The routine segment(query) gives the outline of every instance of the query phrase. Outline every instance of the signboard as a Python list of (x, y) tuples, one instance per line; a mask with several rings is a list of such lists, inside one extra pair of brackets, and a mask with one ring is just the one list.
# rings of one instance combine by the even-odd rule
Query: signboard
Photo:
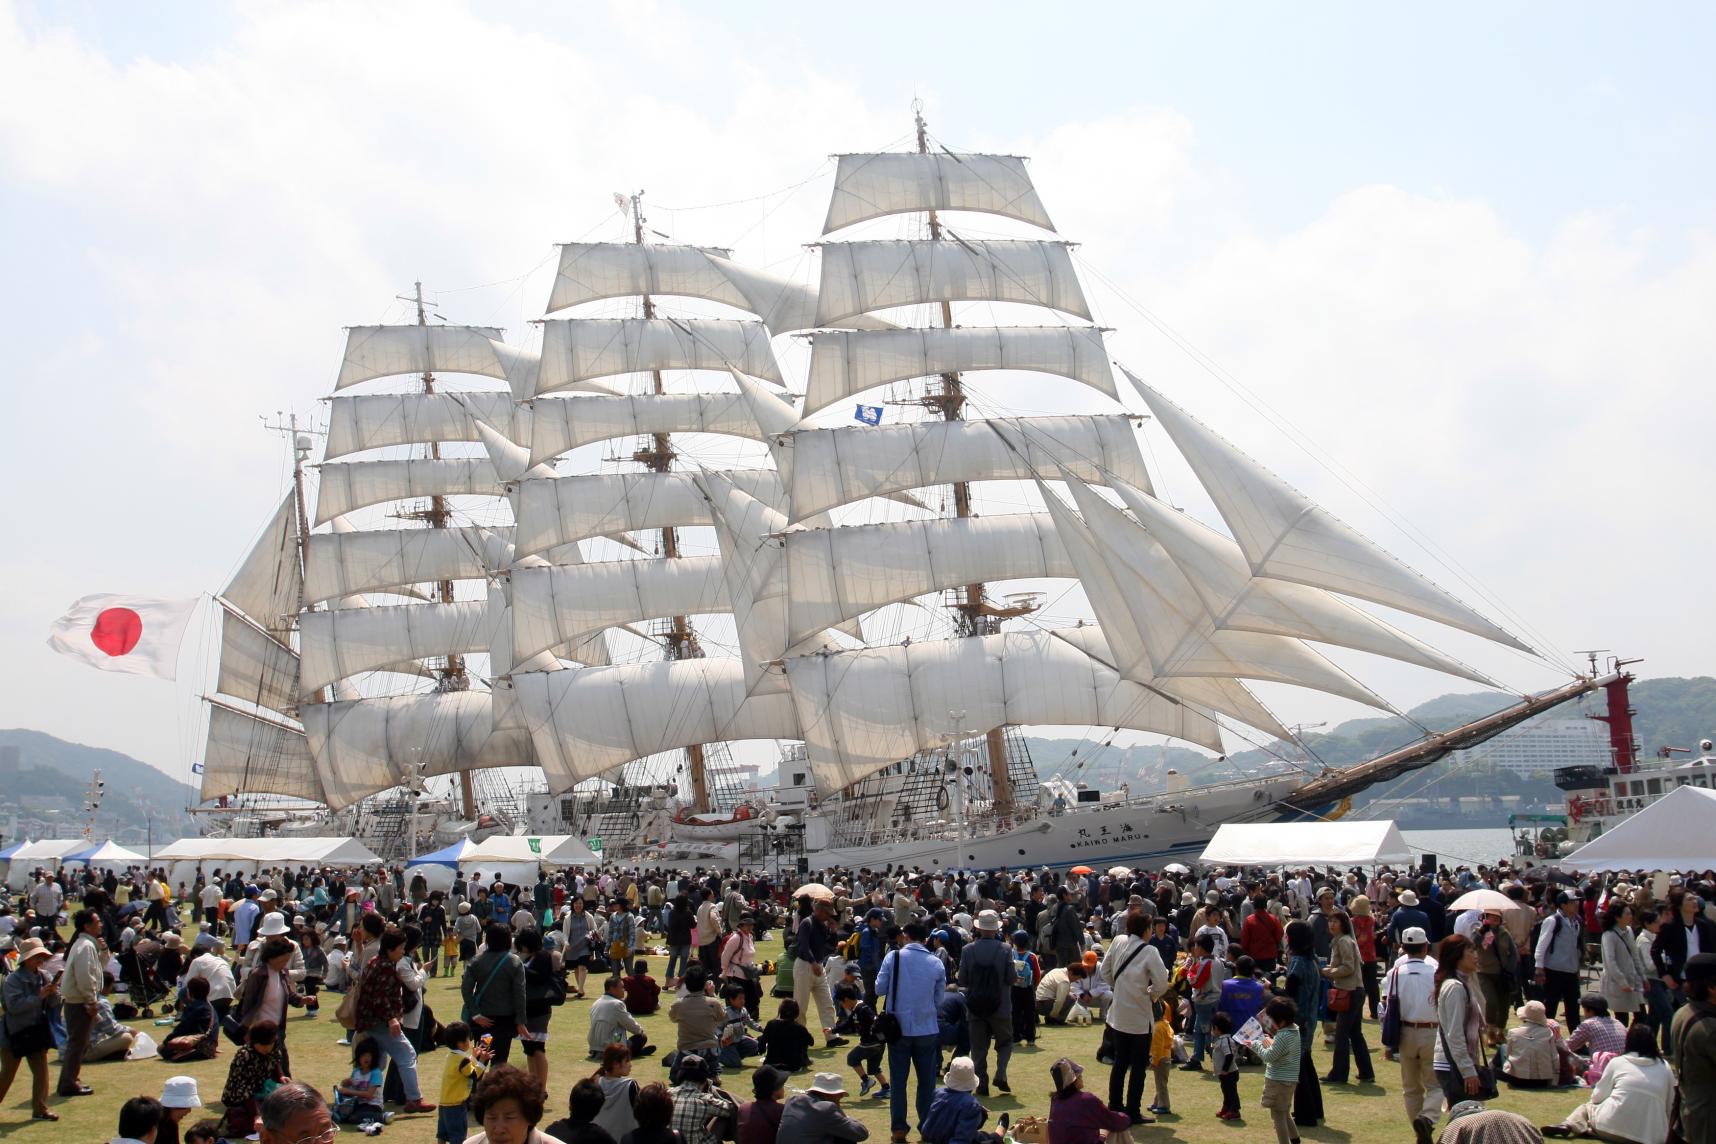
[(599, 837), (591, 837), (587, 839), (587, 846), (593, 852), (599, 855), (603, 849), (602, 839)]

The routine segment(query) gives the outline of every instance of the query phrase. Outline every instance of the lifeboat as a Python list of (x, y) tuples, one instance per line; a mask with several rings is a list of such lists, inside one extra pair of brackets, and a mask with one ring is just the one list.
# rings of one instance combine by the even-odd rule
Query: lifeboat
[(759, 810), (750, 803), (740, 803), (727, 815), (711, 813), (695, 813), (682, 808), (673, 818), (672, 834), (677, 839), (692, 841), (722, 841), (738, 839), (746, 830), (753, 828), (759, 822)]

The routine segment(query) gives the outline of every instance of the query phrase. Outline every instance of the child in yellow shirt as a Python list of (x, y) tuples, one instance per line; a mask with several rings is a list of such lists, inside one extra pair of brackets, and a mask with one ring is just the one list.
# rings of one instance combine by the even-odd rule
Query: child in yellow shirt
[(1168, 1017), (1168, 1006), (1158, 999), (1153, 1006), (1155, 1019), (1152, 1031), (1150, 1050), (1151, 1065), (1154, 1077), (1154, 1102), (1149, 1107), (1149, 1111), (1159, 1115), (1171, 1113), (1169, 1093), (1169, 1076), (1172, 1069), (1173, 1032)]
[(486, 1070), (491, 1051), (485, 1048), (472, 1049), (470, 1028), (462, 1022), (454, 1022), (445, 1028), (442, 1039), (449, 1052), (444, 1065), (437, 1120), (436, 1139), (439, 1144), (463, 1144), (468, 1134), (468, 1115), (467, 1104), (476, 1082)]

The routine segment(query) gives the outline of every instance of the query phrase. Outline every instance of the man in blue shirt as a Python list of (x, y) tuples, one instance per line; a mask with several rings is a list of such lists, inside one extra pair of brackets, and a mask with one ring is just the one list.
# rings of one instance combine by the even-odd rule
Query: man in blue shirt
[(233, 943), (235, 951), (242, 955), (252, 939), (255, 925), (261, 914), (261, 909), (258, 899), (260, 892), (258, 885), (250, 884), (244, 887), (245, 899), (233, 910)]
[(885, 1001), (885, 1008), (899, 1019), (902, 1036), (889, 1048), (889, 1069), (891, 1085), (891, 1136), (895, 1144), (902, 1144), (908, 1137), (906, 1078), (911, 1070), (917, 1071), (916, 1109), (919, 1126), (927, 1119), (938, 1077), (940, 1059), (938, 1005), (946, 989), (946, 971), (942, 961), (924, 946), (929, 931), (922, 922), (912, 921), (903, 928), (904, 945), (884, 958), (877, 976), (876, 991)]

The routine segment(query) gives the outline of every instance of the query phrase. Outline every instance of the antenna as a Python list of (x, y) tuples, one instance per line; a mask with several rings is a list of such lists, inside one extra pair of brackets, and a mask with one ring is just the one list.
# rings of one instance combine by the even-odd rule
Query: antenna
[(105, 781), (101, 778), (102, 772), (99, 768), (93, 771), (91, 779), (86, 789), (83, 807), (86, 817), (82, 833), (85, 840), (93, 842), (96, 818), (105, 794)]

